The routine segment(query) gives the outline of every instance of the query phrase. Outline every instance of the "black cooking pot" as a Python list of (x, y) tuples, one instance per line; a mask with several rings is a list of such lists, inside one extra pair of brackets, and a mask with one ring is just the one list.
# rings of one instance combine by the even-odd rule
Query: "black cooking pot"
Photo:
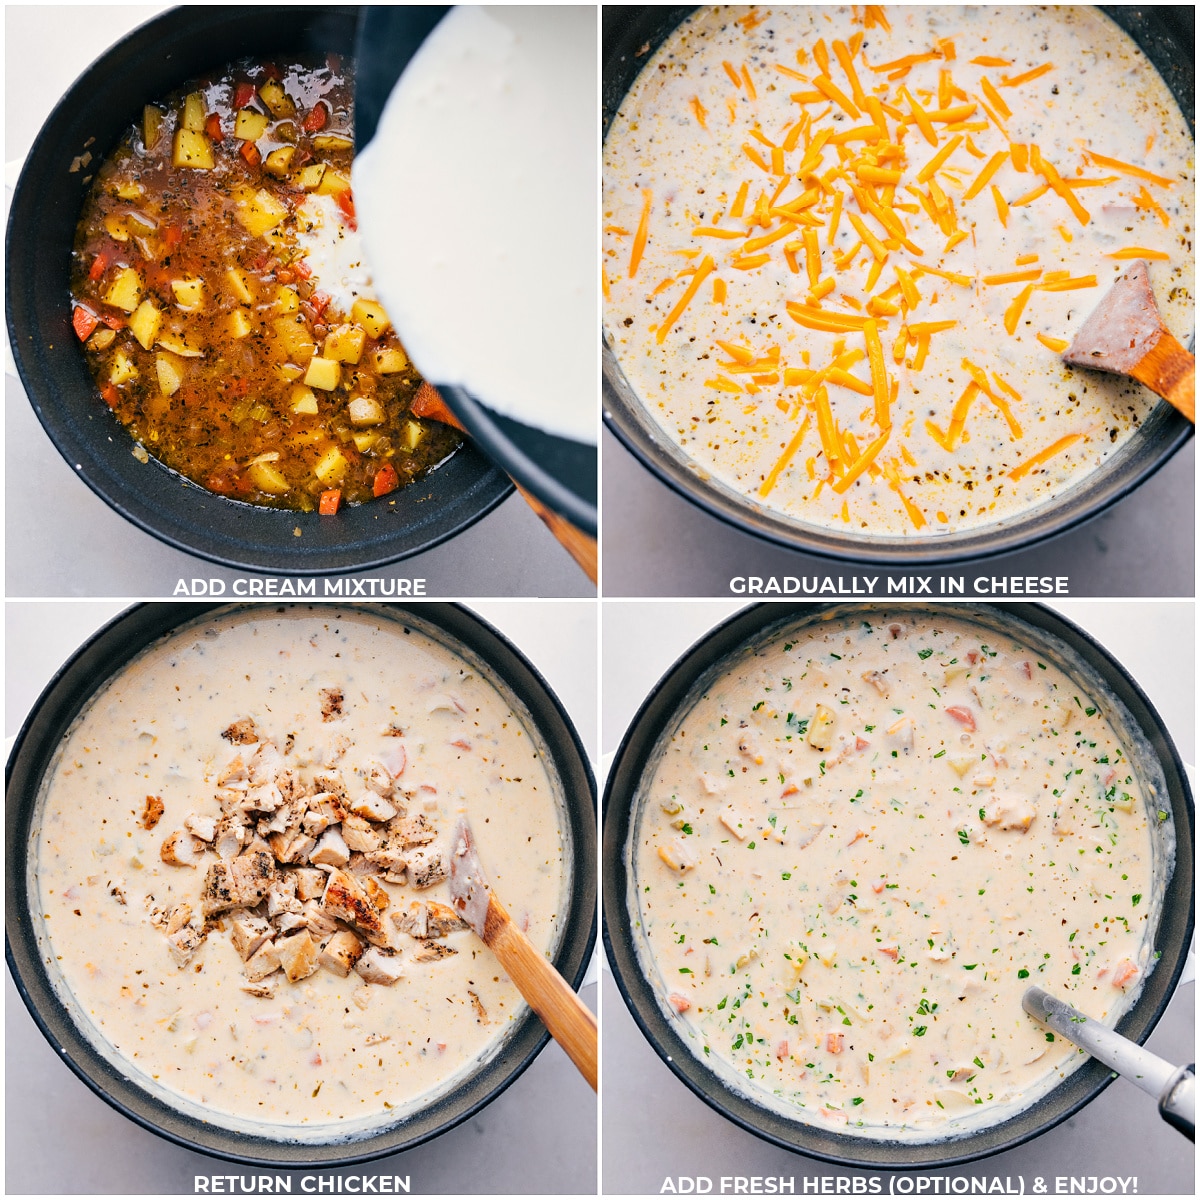
[(8, 332), (17, 368), (33, 408), (55, 446), (84, 482), (116, 511), (167, 544), (230, 567), (303, 575), (368, 569), (418, 553), (454, 535), (493, 509), (512, 489), (507, 477), (468, 443), (438, 469), (386, 499), (343, 509), (335, 518), (259, 507), (210, 493), (155, 460), (143, 464), (132, 456), (133, 441), (100, 398), (71, 325), (70, 268), (75, 229), (91, 178), (87, 168), (72, 170), (73, 161), (88, 152), (93, 166), (106, 156), (149, 104), (194, 78), (238, 58), (334, 52), (353, 57), (359, 11), (355, 6), (187, 7), (174, 9), (140, 27), (101, 56), (71, 88), (42, 127), (26, 161), (13, 196), (6, 238), (6, 296)]
[[(737, 1125), (777, 1145), (838, 1165), (871, 1169), (946, 1167), (1009, 1150), (1059, 1124), (1100, 1093), (1115, 1076), (1091, 1059), (1028, 1108), (995, 1125), (948, 1140), (921, 1143), (872, 1140), (791, 1119), (733, 1090), (700, 1060), (662, 1007), (659, 991), (647, 978), (637, 952), (641, 935), (631, 917), (631, 850), (638, 812), (664, 742), (704, 687), (750, 646), (756, 646), (785, 631), (850, 611), (857, 616), (885, 605), (761, 604), (735, 614), (685, 653), (658, 683), (629, 726), (610, 771), (605, 791), (603, 844), (604, 944), (618, 987), (643, 1033), (673, 1072), (698, 1096)], [(1161, 956), (1136, 1001), (1115, 1028), (1126, 1037), (1143, 1044), (1165, 1010), (1182, 973), (1193, 932), (1194, 911), (1193, 800), (1175, 745), (1150, 701), (1123, 668), (1084, 631), (1051, 610), (1035, 604), (989, 605), (939, 605), (924, 606), (942, 617), (953, 615), (1015, 636), (1091, 691), (1097, 676), (1125, 709), (1110, 715), (1142, 780), (1158, 775), (1163, 790), (1156, 800), (1170, 815), (1160, 834), (1174, 836), (1174, 867), (1166, 883), (1154, 945)]]
[[(519, 484), (549, 508), (593, 538), (597, 533), (597, 447), (550, 433), (497, 413), (463, 388), (433, 381), (476, 443)], [(401, 5), (364, 6), (358, 39), (356, 93), (356, 144), (364, 149), (373, 138), (389, 95), (420, 44), (448, 12), (449, 6)]]
[[(665, 433), (631, 387), (606, 340), (602, 353), (605, 423), (626, 448), (663, 482), (705, 511), (747, 532), (791, 548), (840, 560), (875, 563), (895, 567), (950, 563), (1015, 551), (1076, 527), (1124, 497), (1162, 466), (1192, 435), (1193, 425), (1166, 402), (1158, 404), (1138, 431), (1100, 468), (1068, 490), (1033, 509), (986, 528), (928, 537), (906, 538), (828, 530), (781, 514), (702, 472)], [(693, 6), (604, 6), (602, 106), (604, 134), (646, 61), (694, 10)], [(1194, 134), (1195, 90), (1194, 5), (1149, 7), (1109, 6), (1101, 9), (1134, 40), (1162, 75)]]
[[(268, 1167), (332, 1166), (362, 1162), (407, 1150), (463, 1122), (500, 1094), (528, 1066), (550, 1038), (541, 1022), (528, 1009), (493, 1057), (450, 1092), (395, 1125), (352, 1140), (320, 1144), (283, 1141), (232, 1131), (183, 1113), (147, 1091), (95, 1048), (75, 1023), (46, 972), (32, 920), (28, 853), (37, 833), (32, 824), (41, 783), (72, 721), (104, 683), (153, 642), (218, 606), (174, 603), (135, 606), (116, 618), (81, 647), (43, 691), (16, 740), (7, 765), (5, 876), (7, 961), (25, 1005), (55, 1051), (94, 1093), (136, 1123), (183, 1147), (244, 1164)], [(569, 829), (569, 856), (572, 888), (553, 965), (578, 989), (590, 960), (596, 937), (596, 786), (582, 744), (566, 712), (534, 666), (494, 628), (461, 606), (444, 604), (370, 606), (370, 611), (426, 633), (470, 660), (517, 709), (528, 713), (530, 733), (541, 743), (547, 768), (559, 785), (559, 796)]]

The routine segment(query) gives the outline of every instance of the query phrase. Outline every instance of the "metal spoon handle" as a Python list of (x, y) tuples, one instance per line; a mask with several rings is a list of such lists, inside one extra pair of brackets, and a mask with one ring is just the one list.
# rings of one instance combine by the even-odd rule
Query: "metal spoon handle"
[(1194, 1067), (1178, 1068), (1038, 987), (1029, 987), (1023, 996), (1023, 1007), (1027, 1013), (1113, 1070), (1159, 1101), (1160, 1112), (1165, 1119), (1194, 1140), (1195, 1112)]

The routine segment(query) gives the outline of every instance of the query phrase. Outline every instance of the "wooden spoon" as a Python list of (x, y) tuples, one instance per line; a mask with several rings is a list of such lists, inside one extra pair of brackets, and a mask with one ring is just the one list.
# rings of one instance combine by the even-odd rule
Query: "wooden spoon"
[[(596, 583), (598, 575), (597, 558), (597, 541), (584, 533), (561, 516), (553, 512), (514, 480), (514, 485), (533, 510), (584, 571), (592, 583)], [(464, 433), (468, 432), (450, 409), (444, 399), (433, 385), (423, 380), (411, 406), (412, 415), (450, 425)]]
[(1153, 390), (1195, 423), (1195, 358), (1164, 327), (1150, 286), (1146, 261), (1137, 260), (1114, 285), (1085, 322), (1062, 357), (1069, 364), (1130, 376)]
[(480, 863), (469, 824), (464, 817), (459, 819), (451, 843), (450, 889), (453, 907), (491, 949), (520, 992), (595, 1091), (597, 1084), (598, 1037), (596, 1019), (549, 961), (514, 923), (492, 891)]

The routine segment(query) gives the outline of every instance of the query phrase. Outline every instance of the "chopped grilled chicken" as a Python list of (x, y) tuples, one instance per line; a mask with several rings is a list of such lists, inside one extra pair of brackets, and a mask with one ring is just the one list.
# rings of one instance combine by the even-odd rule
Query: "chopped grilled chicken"
[(157, 825), (165, 810), (164, 802), (158, 796), (146, 795), (145, 802), (142, 815), (139, 822), (144, 829), (151, 830)]
[(1006, 793), (998, 793), (985, 808), (983, 818), (984, 824), (1004, 830), (1017, 830), (1027, 832), (1036, 816), (1036, 810), (1026, 798)]
[(276, 987), (276, 980), (271, 980), (251, 983), (247, 982), (241, 986), (241, 990), (251, 995), (262, 998), (274, 998)]
[[(318, 900), (311, 899), (304, 902), (303, 911), (309, 931), (318, 939), (326, 938), (335, 932), (338, 928), (336, 920), (325, 911)], [(323, 875), (323, 879), (328, 878)]]
[(314, 973), (318, 968), (318, 947), (306, 930), (280, 941), (276, 945), (280, 964), (289, 982), (296, 983)]
[(245, 965), (245, 974), (247, 979), (252, 982), (261, 981), (281, 968), (281, 963), (278, 951), (273, 940), (263, 944), (247, 961)]
[(882, 697), (887, 698), (889, 694), (889, 688), (883, 673), (877, 670), (872, 670), (862, 674), (862, 679), (873, 687)]
[(341, 834), (349, 850), (366, 853), (381, 849), (383, 842), (383, 835), (371, 826), (369, 822), (362, 817), (351, 814), (341, 824)]
[(171, 910), (167, 918), (165, 931), (169, 935), (176, 933), (190, 922), (193, 913), (192, 906), (186, 902), (182, 902)]
[(412, 886), (419, 890), (434, 886), (448, 878), (448, 869), (441, 850), (433, 847), (420, 847), (406, 851), (406, 865)]
[(370, 947), (359, 959), (354, 968), (357, 973), (367, 982), (390, 986), (403, 976), (403, 968), (399, 956), (387, 953), (378, 947)]
[(205, 878), (202, 895), (202, 911), (205, 918), (232, 908), (253, 906), (263, 899), (275, 875), (274, 859), (270, 849), (262, 841), (254, 841), (240, 857), (227, 862), (223, 861), (211, 864)]
[(362, 879), (363, 887), (367, 894), (380, 912), (388, 908), (391, 902), (390, 894), (375, 878), (367, 876)]
[(478, 1021), (481, 1024), (489, 1024), (489, 1020), (485, 1009), (477, 993), (472, 990), (468, 990), (468, 996), (470, 999)]
[(365, 944), (352, 932), (344, 930), (334, 934), (320, 952), (319, 961), (321, 965), (341, 976), (346, 977), (362, 956), (366, 948)]
[(244, 784), (248, 779), (248, 772), (246, 764), (240, 754), (236, 756), (229, 762), (218, 777), (217, 783), (219, 788), (226, 788), (239, 783)]
[(344, 714), (344, 694), (341, 688), (334, 688), (321, 689), (321, 710), (322, 720), (326, 722), (337, 720)]
[(309, 862), (316, 864), (322, 864), (340, 868), (348, 864), (350, 852), (338, 826), (331, 826), (319, 839), (316, 847), (309, 856)]
[(276, 877), (271, 883), (266, 895), (267, 917), (272, 918), (286, 912), (297, 913), (301, 912), (301, 902), (296, 895), (296, 879), (288, 873)]
[(291, 934), (300, 929), (309, 930), (306, 914), (290, 912), (285, 912), (272, 919), (272, 924), (281, 936)]
[(248, 716), (235, 721), (221, 733), (221, 737), (234, 744), (253, 744), (260, 741), (260, 735), (253, 719)]
[(390, 874), (399, 875), (405, 871), (409, 855), (403, 848), (390, 842), (386, 842), (380, 850), (369, 852), (366, 856), (369, 862), (385, 873), (385, 879)]
[(177, 967), (181, 968), (189, 964), (204, 939), (203, 933), (191, 925), (185, 925), (167, 937), (167, 941), (171, 955)]
[(326, 913), (351, 925), (370, 941), (377, 945), (386, 944), (387, 938), (380, 912), (358, 879), (344, 871), (336, 870), (331, 875), (322, 902)]
[(412, 959), (414, 963), (424, 964), (441, 960), (457, 954), (457, 950), (440, 942), (434, 941), (426, 941), (415, 952)]
[(302, 827), (305, 832), (316, 839), (335, 821), (333, 815), (315, 810), (310, 807), (302, 819)]
[(325, 872), (309, 867), (304, 867), (291, 872), (296, 881), (296, 895), (302, 902), (307, 900), (318, 899), (323, 895), (328, 877)]
[(169, 865), (179, 867), (196, 868), (198, 860), (198, 844), (191, 834), (183, 831), (176, 831), (165, 840), (160, 851), (161, 860)]
[(390, 820), (398, 814), (396, 808), (386, 799), (375, 791), (368, 789), (362, 793), (349, 806), (350, 812), (362, 818), (377, 822), (382, 822)]
[(414, 846), (426, 845), (435, 839), (437, 832), (435, 827), (424, 814), (416, 814), (391, 823), (389, 830), (395, 834), (406, 848)]
[(184, 820), (184, 828), (200, 841), (211, 843), (216, 836), (217, 820), (214, 816), (191, 813)]
[(250, 959), (272, 936), (272, 931), (267, 921), (262, 918), (245, 911), (234, 913), (231, 919), (231, 941), (243, 961)]
[(412, 903), (407, 914), (395, 913), (392, 919), (397, 928), (413, 937), (420, 939), (444, 937), (448, 933), (468, 928), (467, 923), (449, 906), (433, 901)]
[(213, 846), (220, 858), (227, 860), (235, 858), (241, 851), (250, 835), (240, 815), (226, 814), (218, 821)]

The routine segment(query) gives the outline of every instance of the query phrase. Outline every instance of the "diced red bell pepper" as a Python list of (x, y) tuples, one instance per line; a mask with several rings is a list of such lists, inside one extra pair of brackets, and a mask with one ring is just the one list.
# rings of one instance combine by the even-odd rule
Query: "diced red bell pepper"
[(319, 318), (331, 302), (332, 298), (322, 292), (316, 291), (310, 298), (309, 302)]
[(349, 189), (345, 189), (337, 194), (337, 204), (347, 218), (352, 229), (357, 229), (355, 208), (352, 193)]
[(87, 309), (77, 306), (74, 310), (72, 320), (74, 331), (80, 341), (86, 341), (94, 331), (99, 323), (99, 319)]
[(397, 472), (391, 463), (386, 463), (376, 473), (373, 485), (373, 495), (378, 498), (395, 490), (400, 485)]
[(101, 389), (101, 395), (111, 409), (115, 409), (119, 402), (119, 393), (117, 387), (110, 382), (104, 385)]
[(247, 164), (251, 166), (258, 166), (261, 162), (261, 154), (255, 142), (243, 141), (239, 151), (240, 156), (244, 159)]
[(223, 141), (224, 137), (219, 114), (213, 113), (208, 116), (205, 123), (205, 131), (210, 138), (218, 143)]
[(173, 250), (177, 248), (181, 245), (183, 238), (183, 231), (181, 226), (176, 224), (171, 224), (166, 226), (163, 232), (164, 241), (168, 250)]
[(88, 274), (88, 278), (93, 281), (97, 281), (102, 277), (107, 266), (107, 256), (102, 253), (96, 255)]
[(292, 269), (296, 278), (303, 280), (309, 279), (313, 273), (310, 267), (302, 260), (298, 260), (292, 264)]
[(234, 97), (234, 107), (238, 109), (245, 108), (251, 101), (254, 98), (256, 90), (254, 85), (246, 80), (235, 84)]
[(277, 282), (284, 284), (289, 284), (295, 281), (296, 275), (293, 267), (280, 267), (275, 274)]
[(318, 102), (305, 118), (303, 122), (303, 129), (307, 132), (316, 132), (324, 128), (328, 119), (328, 110), (323, 102)]
[(319, 500), (319, 515), (335, 515), (339, 508), (341, 497), (341, 489), (332, 489), (321, 492)]
[(106, 325), (109, 329), (119, 330), (125, 327), (126, 323), (126, 318), (121, 315), (113, 313), (99, 313), (99, 320)]
[(281, 81), (282, 77), (282, 73), (279, 67), (270, 61), (263, 64), (263, 72), (268, 80)]

